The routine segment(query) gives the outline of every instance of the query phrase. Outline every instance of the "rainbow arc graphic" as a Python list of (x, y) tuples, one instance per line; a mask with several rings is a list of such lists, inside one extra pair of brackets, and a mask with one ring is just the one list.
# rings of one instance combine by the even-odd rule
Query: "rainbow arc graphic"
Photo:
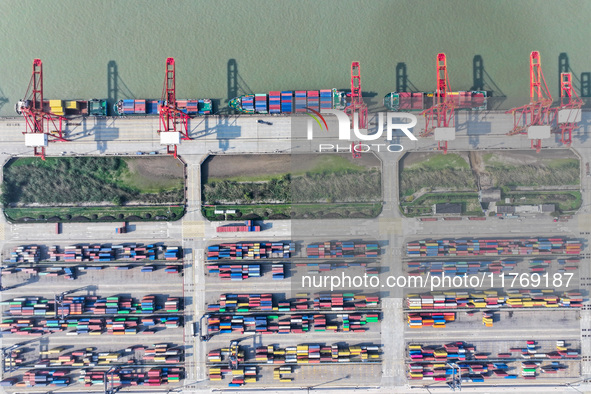
[(320, 122), (321, 119), (324, 124), (324, 128), (328, 131), (328, 127), (324, 117), (321, 114), (321, 113), (313, 109), (307, 107), (305, 108), (313, 113), (308, 112), (306, 113), (310, 116), (317, 122), (321, 130), (323, 129), (322, 125)]

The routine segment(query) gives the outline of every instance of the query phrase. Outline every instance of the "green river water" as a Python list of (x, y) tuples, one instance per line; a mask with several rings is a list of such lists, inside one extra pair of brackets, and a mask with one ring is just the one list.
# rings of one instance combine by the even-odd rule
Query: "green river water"
[[(566, 60), (574, 75), (575, 86), (579, 89), (581, 73), (591, 72), (590, 30), (591, 1), (480, 1), (458, 0), (436, 1), (354, 1), (344, 0), (308, 1), (176, 1), (164, 0), (142, 1), (0, 0), (2, 53), (0, 59), (0, 116), (12, 116), (14, 104), (26, 91), (34, 57), (44, 60), (45, 98), (71, 99), (76, 98), (157, 98), (161, 96), (166, 56), (175, 57), (177, 67), (177, 98), (210, 98), (218, 100), (221, 108), (225, 108), (229, 95), (295, 89), (350, 88), (350, 62), (356, 60), (361, 62), (362, 89), (367, 95), (366, 102), (376, 108), (386, 93), (396, 90), (396, 67), (400, 62), (406, 65), (409, 89), (432, 91), (435, 87), (435, 58), (438, 51), (447, 53), (450, 84), (453, 90), (467, 90), (473, 86), (473, 58), (481, 55), (484, 67), (484, 88), (509, 98), (496, 104), (503, 108), (528, 102), (529, 54), (533, 49), (541, 52), (544, 73), (552, 95), (558, 96), (559, 59)], [(237, 73), (228, 74), (229, 61)]]

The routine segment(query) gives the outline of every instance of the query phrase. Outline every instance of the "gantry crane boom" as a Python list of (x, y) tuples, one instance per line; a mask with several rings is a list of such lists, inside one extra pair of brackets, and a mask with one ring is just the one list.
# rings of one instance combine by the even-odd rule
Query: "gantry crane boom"
[(166, 59), (166, 72), (162, 95), (162, 103), (159, 107), (159, 114), (160, 124), (158, 132), (161, 134), (161, 143), (167, 145), (167, 153), (172, 154), (177, 158), (177, 146), (181, 140), (190, 140), (188, 133), (188, 122), (189, 116), (185, 113), (179, 110), (177, 106), (176, 95), (176, 86), (175, 63), (174, 58), (170, 57)]
[(511, 109), (506, 113), (512, 113), (514, 117), (514, 124), (513, 128), (507, 135), (528, 134), (531, 140), (531, 145), (538, 153), (541, 149), (541, 139), (549, 137), (550, 124), (553, 122), (553, 112), (551, 108), (552, 102), (552, 98), (547, 86), (542, 70), (540, 53), (537, 50), (530, 53), (530, 100), (529, 104)]
[[(435, 137), (438, 141), (438, 149), (443, 151), (446, 155), (448, 146), (448, 140), (455, 138), (455, 126), (454, 105), (449, 94), (451, 91), (447, 70), (446, 55), (443, 53), (438, 53), (436, 61), (437, 82), (436, 84), (437, 88), (433, 100), (433, 106), (421, 113), (425, 118), (425, 129), (420, 135), (423, 137), (429, 137), (439, 128), (442, 132), (442, 137), (435, 135)], [(453, 138), (449, 135), (453, 130)]]
[[(25, 122), (25, 144), (34, 148), (34, 154), (45, 160), (45, 148), (49, 141), (68, 141), (64, 138), (62, 129), (64, 117), (52, 113), (48, 110), (46, 110), (43, 95), (43, 74), (42, 61), (39, 59), (34, 59), (32, 73), (28, 88), (23, 99), (18, 101), (15, 107), (16, 112), (24, 116)], [(51, 140), (47, 137), (52, 136)]]
[[(351, 92), (348, 94), (350, 98), (350, 104), (344, 109), (351, 121), (351, 128), (355, 128), (355, 117), (357, 117), (357, 125), (359, 129), (366, 129), (368, 121), (368, 112), (366, 104), (363, 102), (361, 86), (361, 79), (360, 66), (359, 62), (355, 61), (351, 63)], [(351, 149), (353, 158), (361, 158), (361, 152), (356, 147), (355, 142), (352, 142)]]

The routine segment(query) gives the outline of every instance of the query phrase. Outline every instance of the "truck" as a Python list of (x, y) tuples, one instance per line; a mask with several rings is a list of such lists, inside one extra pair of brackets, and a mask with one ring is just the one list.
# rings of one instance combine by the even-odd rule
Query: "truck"
[(116, 233), (119, 234), (127, 233), (127, 223), (125, 222), (123, 222), (121, 227), (116, 228)]
[(61, 234), (62, 230), (61, 223), (59, 222), (57, 223), (56, 224), (56, 234)]

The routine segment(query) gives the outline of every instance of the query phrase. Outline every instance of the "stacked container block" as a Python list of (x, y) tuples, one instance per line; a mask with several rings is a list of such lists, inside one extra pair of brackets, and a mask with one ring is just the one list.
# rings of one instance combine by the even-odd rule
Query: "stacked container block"
[(437, 257), (460, 256), (487, 256), (510, 255), (537, 255), (556, 254), (560, 255), (565, 254), (579, 255), (581, 251), (581, 243), (577, 241), (567, 241), (562, 238), (532, 238), (528, 239), (488, 239), (480, 240), (462, 239), (458, 240), (448, 239), (419, 241), (407, 243), (407, 257)]
[(306, 91), (295, 91), (295, 112), (298, 113), (302, 113), (307, 111), (306, 108), (307, 104), (306, 97)]
[(295, 251), (295, 244), (292, 242), (242, 242), (238, 243), (227, 243), (208, 247), (207, 256), (207, 261), (224, 259), (241, 260), (272, 258), (290, 258)]
[(274, 114), (282, 113), (281, 112), (281, 92), (277, 91), (271, 91), (273, 92), (269, 92), (269, 113)]
[(282, 91), (281, 94), (281, 112), (284, 113), (292, 113), (293, 111), (293, 92), (291, 91)]
[(319, 111), (319, 92), (317, 91), (308, 91), (307, 94), (307, 107), (316, 111)]
[(411, 294), (407, 295), (407, 307), (410, 309), (447, 309), (470, 308), (497, 308), (506, 307), (513, 308), (544, 307), (551, 308), (562, 307), (581, 308), (583, 300), (581, 293), (577, 292), (565, 292), (560, 296), (554, 295), (552, 290), (526, 289), (524, 290), (509, 290), (506, 295), (499, 295), (498, 292), (493, 290), (481, 292), (467, 292), (455, 291), (426, 293), (421, 295)]
[(328, 89), (324, 89), (326, 90), (320, 90), (320, 109), (331, 109), (332, 107), (332, 90)]
[(358, 257), (369, 258), (377, 258), (380, 250), (377, 244), (358, 243), (350, 241), (338, 241), (336, 242), (325, 242), (321, 244), (312, 244), (307, 246), (306, 253), (308, 258), (330, 259), (333, 258), (354, 258)]
[(255, 111), (258, 113), (264, 114), (268, 112), (267, 109), (267, 95), (265, 94), (256, 94), (255, 97)]

